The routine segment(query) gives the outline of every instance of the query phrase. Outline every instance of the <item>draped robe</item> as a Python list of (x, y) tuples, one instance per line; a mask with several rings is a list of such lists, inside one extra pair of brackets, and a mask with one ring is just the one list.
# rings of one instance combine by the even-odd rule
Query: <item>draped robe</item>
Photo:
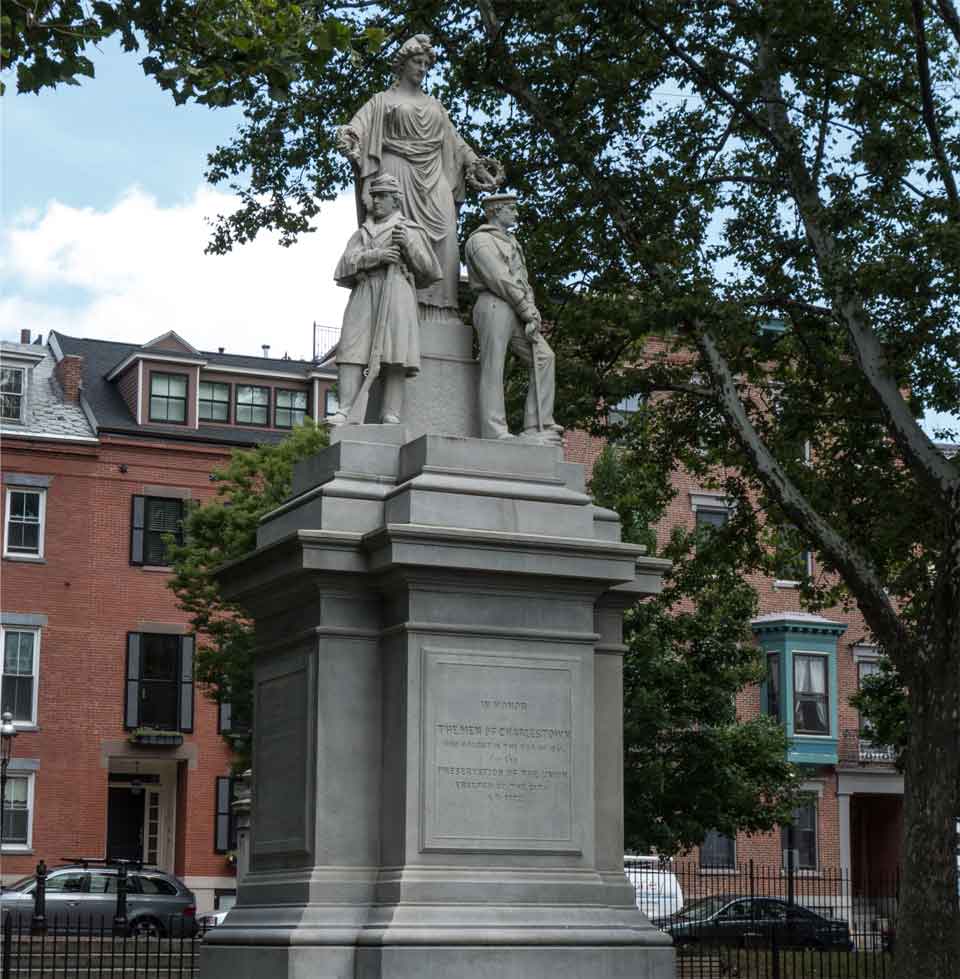
[(458, 207), (465, 197), (465, 168), (478, 157), (455, 130), (442, 103), (429, 96), (402, 98), (392, 91), (377, 93), (353, 117), (347, 127), (357, 135), (360, 145), (357, 179), (358, 197), (362, 203), (361, 220), (370, 207), (369, 182), (377, 176), (388, 172), (397, 179), (403, 191), (402, 213), (425, 230), (442, 269), (442, 279), (418, 292), (422, 317), (457, 315), (460, 260), (457, 238)]

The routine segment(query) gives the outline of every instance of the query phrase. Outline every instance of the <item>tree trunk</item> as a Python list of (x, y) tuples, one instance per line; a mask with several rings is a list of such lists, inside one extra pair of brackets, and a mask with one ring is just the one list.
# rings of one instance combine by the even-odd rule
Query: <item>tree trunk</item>
[(960, 771), (960, 672), (955, 628), (941, 628), (955, 625), (956, 611), (941, 609), (944, 614), (930, 617), (938, 626), (936, 640), (922, 649), (910, 650), (909, 660), (916, 665), (908, 679), (910, 709), (910, 734), (906, 755), (904, 801), (905, 812), (904, 867), (898, 915), (894, 973), (897, 979), (960, 979), (960, 921), (956, 859), (957, 851), (956, 821), (960, 815), (960, 791), (957, 784)]

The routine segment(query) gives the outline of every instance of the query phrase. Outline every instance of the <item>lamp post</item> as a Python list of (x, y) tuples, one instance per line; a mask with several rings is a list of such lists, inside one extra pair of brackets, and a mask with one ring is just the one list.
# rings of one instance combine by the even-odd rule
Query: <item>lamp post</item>
[(13, 741), (17, 734), (16, 728), (13, 722), (13, 714), (6, 710), (0, 717), (0, 892), (3, 888), (2, 877), (2, 849), (5, 825), (6, 789), (8, 767), (12, 753)]

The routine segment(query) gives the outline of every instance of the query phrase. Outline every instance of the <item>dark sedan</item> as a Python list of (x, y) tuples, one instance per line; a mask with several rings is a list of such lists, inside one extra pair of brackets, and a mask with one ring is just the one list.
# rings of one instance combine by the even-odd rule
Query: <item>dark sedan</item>
[(846, 950), (853, 947), (847, 922), (825, 916), (800, 905), (773, 898), (752, 898), (716, 895), (689, 902), (675, 915), (654, 920), (654, 924), (671, 935), (677, 945), (697, 943), (741, 946), (776, 943), (782, 947), (805, 947)]

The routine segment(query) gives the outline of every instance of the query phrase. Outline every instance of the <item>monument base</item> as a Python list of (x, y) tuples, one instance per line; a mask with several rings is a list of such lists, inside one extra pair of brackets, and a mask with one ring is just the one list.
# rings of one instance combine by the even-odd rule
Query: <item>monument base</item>
[(559, 447), (430, 434), (411, 439), (407, 426), (357, 425), (338, 428), (331, 446), (295, 467), (292, 498), (262, 520), (255, 554), (221, 571), (222, 594), (246, 608), (257, 623), (251, 862), (227, 920), (207, 935), (200, 956), (205, 979), (673, 979), (673, 952), (669, 936), (653, 927), (636, 907), (634, 890), (623, 874), (622, 713), (623, 609), (656, 590), (668, 565), (621, 541), (616, 514), (595, 506), (585, 490), (583, 467), (564, 462)]
[(674, 972), (673, 949), (668, 947), (606, 946), (473, 946), (391, 946), (371, 948), (337, 947), (202, 947), (199, 975), (245, 979), (283, 978), (287, 979), (672, 979)]

